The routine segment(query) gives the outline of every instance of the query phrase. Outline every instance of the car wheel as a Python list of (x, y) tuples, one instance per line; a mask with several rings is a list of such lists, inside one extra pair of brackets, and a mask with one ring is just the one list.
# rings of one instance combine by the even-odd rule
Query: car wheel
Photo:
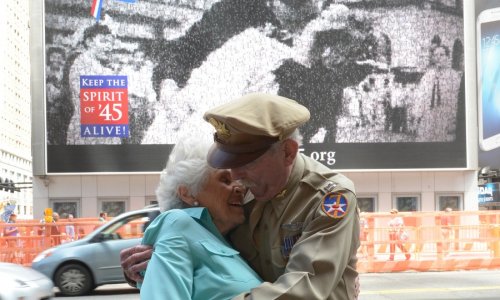
[(55, 285), (58, 287), (62, 294), (70, 296), (79, 296), (87, 294), (91, 290), (93, 286), (93, 280), (87, 268), (81, 265), (77, 264), (69, 264), (65, 265), (58, 269), (55, 275)]

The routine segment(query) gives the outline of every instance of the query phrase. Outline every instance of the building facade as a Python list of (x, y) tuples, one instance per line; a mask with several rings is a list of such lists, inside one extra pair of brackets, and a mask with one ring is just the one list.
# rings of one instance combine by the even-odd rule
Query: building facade
[[(176, 130), (176, 122), (182, 123), (186, 129), (199, 135), (200, 113), (216, 101), (251, 91), (247, 88), (275, 88), (276, 84), (263, 81), (285, 69), (270, 69), (274, 64), (271, 59), (282, 59), (288, 49), (284, 37), (290, 37), (284, 29), (278, 37), (263, 36), (269, 29), (262, 15), (228, 19), (255, 23), (231, 26), (224, 23), (228, 16), (246, 15), (244, 1), (173, 1), (143, 0), (130, 5), (108, 0), (99, 24), (107, 26), (111, 34), (102, 38), (108, 41), (94, 48), (106, 59), (82, 60), (91, 55), (84, 31), (97, 23), (88, 13), (91, 4), (75, 0), (64, 1), (46, 0), (44, 26), (33, 27), (32, 39), (33, 83), (33, 121), (34, 189), (35, 217), (40, 218), (45, 208), (50, 207), (62, 215), (70, 213), (78, 217), (95, 217), (102, 210), (110, 216), (149, 205), (156, 201), (155, 190), (159, 180), (159, 174), (168, 154), (166, 145), (172, 145), (178, 136), (170, 133)], [(373, 48), (384, 44), (380, 52), (366, 53), (380, 68), (360, 84), (353, 84), (344, 89), (345, 105), (334, 114), (318, 117), (329, 107), (323, 103), (313, 116), (315, 122), (311, 140), (321, 140), (322, 145), (313, 145), (305, 153), (319, 160), (335, 155), (336, 163), (323, 162), (354, 180), (362, 211), (384, 212), (394, 208), (404, 211), (432, 211), (451, 207), (455, 210), (478, 210), (477, 184), (477, 137), (475, 101), (474, 21), (473, 2), (451, 1), (375, 1), (369, 3), (354, 1), (335, 1), (344, 4), (360, 16), (373, 17), (376, 21), (370, 25), (377, 33), (369, 33)], [(133, 104), (134, 97), (148, 99), (151, 93), (156, 93), (155, 99), (160, 103), (155, 120), (144, 134), (119, 145), (110, 139), (101, 139), (102, 143), (90, 143), (90, 139), (67, 139), (71, 131), (66, 132), (61, 140), (50, 140), (47, 131), (51, 128), (59, 133), (71, 127), (60, 123), (50, 126), (46, 108), (51, 100), (41, 101), (47, 94), (40, 81), (46, 80), (44, 54), (50, 47), (62, 49), (67, 57), (77, 57), (71, 67), (82, 70), (79, 75), (128, 76), (128, 84), (129, 102)], [(440, 42), (451, 48), (456, 70), (465, 76), (465, 98), (467, 109), (455, 123), (466, 122), (465, 129), (454, 128), (456, 137), (421, 135), (417, 140), (418, 128), (415, 118), (403, 122), (384, 110), (383, 96), (392, 95), (408, 102), (401, 104), (397, 101), (391, 104), (401, 117), (424, 109), (424, 96), (412, 98), (413, 102), (403, 99), (404, 93), (418, 89), (418, 81), (428, 69), (430, 46), (438, 35)], [(337, 128), (336, 143), (330, 146), (320, 134), (323, 121), (335, 119)], [(139, 77), (127, 62), (141, 60), (146, 67), (154, 60), (156, 66)], [(187, 99), (199, 101), (198, 111), (185, 110), (192, 115), (185, 115), (181, 101)], [(41, 21), (42, 1), (31, 1), (36, 21)], [(85, 104), (81, 98), (73, 96), (73, 115)], [(138, 82), (154, 90), (140, 91), (133, 85)], [(84, 88), (70, 82), (74, 96)], [(150, 152), (159, 158), (151, 168), (149, 164)], [(82, 116), (79, 126), (90, 128)], [(386, 151), (391, 144), (398, 144), (396, 150)], [(256, 42), (262, 43), (261, 51), (255, 51)], [(391, 66), (391, 71), (386, 73), (383, 64)], [(287, 82), (290, 93), (295, 84)], [(112, 160), (116, 161), (115, 169), (109, 167)], [(459, 137), (467, 138), (467, 142), (458, 142)], [(294, 76), (282, 76), (284, 81)], [(89, 113), (96, 108), (87, 106)], [(109, 149), (122, 149), (116, 153)], [(173, 54), (168, 51), (183, 50)], [(133, 169), (143, 167), (142, 172)], [(431, 132), (434, 127), (428, 123)]]
[[(402, 211), (432, 211), (441, 210), (447, 207), (451, 207), (455, 210), (478, 210), (477, 181), (477, 172), (473, 170), (461, 171), (420, 171), (368, 172), (342, 172), (354, 181), (358, 197), (362, 211), (387, 212), (394, 207)], [(41, 217), (44, 209), (50, 207), (62, 213), (72, 213), (81, 217), (96, 217), (100, 211), (107, 211), (109, 216), (114, 216), (121, 212), (143, 208), (148, 205), (154, 204), (156, 200), (155, 191), (159, 181), (159, 175), (73, 175), (38, 177), (34, 177), (35, 209), (35, 215)]]
[(29, 42), (30, 38), (29, 21), (29, 2), (20, 0), (5, 1), (0, 14), (0, 56), (0, 174), (2, 184), (0, 190), (0, 205), (4, 206), (8, 204), (16, 205), (15, 211), (20, 219), (31, 219), (33, 215), (33, 195), (31, 187), (32, 177), (31, 130), (30, 60)]

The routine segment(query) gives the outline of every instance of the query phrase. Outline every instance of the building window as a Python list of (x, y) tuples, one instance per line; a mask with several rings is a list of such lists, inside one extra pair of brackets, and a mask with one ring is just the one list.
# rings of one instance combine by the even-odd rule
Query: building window
[(377, 197), (373, 195), (362, 195), (357, 197), (358, 206), (359, 206), (361, 212), (376, 212), (377, 210)]
[(459, 211), (463, 210), (463, 195), (461, 194), (451, 193), (448, 193), (444, 194), (437, 194), (436, 197), (436, 210), (441, 211), (442, 211), (448, 207), (452, 209), (454, 211)]
[(50, 199), (49, 202), (50, 207), (52, 208), (53, 212), (57, 212), (61, 218), (67, 218), (69, 214), (71, 214), (76, 218), (77, 218), (81, 216), (80, 209), (81, 205), (80, 204), (80, 200), (78, 199)]
[(145, 202), (145, 206), (158, 205), (158, 201), (157, 201), (156, 197), (152, 196), (148, 196), (147, 198), (146, 196)]
[(418, 211), (420, 210), (420, 196), (418, 195), (409, 194), (405, 195), (395, 195), (393, 198), (393, 206), (401, 212), (405, 212)]
[(106, 212), (108, 217), (115, 217), (127, 211), (127, 201), (124, 199), (100, 199), (99, 202), (99, 207), (100, 207), (99, 211)]

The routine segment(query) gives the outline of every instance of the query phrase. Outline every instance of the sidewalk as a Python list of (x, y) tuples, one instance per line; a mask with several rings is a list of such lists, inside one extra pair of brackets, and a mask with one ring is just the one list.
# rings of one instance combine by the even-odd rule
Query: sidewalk
[(471, 270), (469, 271), (422, 272), (414, 272), (376, 273), (366, 273), (360, 275), (360, 292), (359, 300), (451, 300), (495, 300), (500, 299), (500, 283), (498, 279), (500, 276), (500, 270)]
[(391, 272), (414, 271), (418, 271), (422, 272), (429, 271), (452, 271), (463, 270), (500, 269), (500, 257), (495, 257), (489, 252), (453, 252), (439, 259), (435, 253), (421, 253), (416, 256), (413, 253), (410, 260), (406, 261), (403, 253), (397, 253), (394, 261), (389, 261), (389, 255), (381, 254), (375, 256), (371, 259), (360, 258), (357, 265), (358, 272), (363, 273)]

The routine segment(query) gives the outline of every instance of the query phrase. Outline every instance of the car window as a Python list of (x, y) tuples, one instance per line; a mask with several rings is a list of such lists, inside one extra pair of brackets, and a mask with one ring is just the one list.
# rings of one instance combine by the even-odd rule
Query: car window
[(122, 219), (107, 228), (102, 231), (103, 234), (111, 236), (115, 236), (119, 239), (123, 239), (142, 238), (143, 234), (143, 230), (144, 224), (149, 222), (149, 218), (147, 213), (140, 213), (142, 214), (133, 215)]

